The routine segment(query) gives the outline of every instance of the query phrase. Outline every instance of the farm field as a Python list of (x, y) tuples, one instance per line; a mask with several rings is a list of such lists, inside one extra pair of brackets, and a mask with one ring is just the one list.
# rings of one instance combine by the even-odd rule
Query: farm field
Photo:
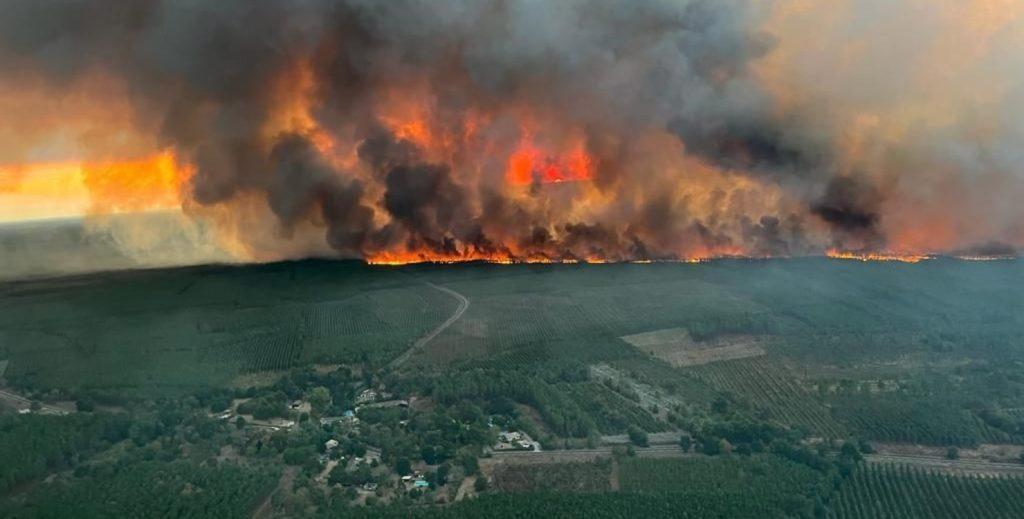
[(620, 462), (620, 482), (622, 492), (660, 495), (667, 494), (679, 495), (697, 503), (732, 503), (736, 509), (727, 513), (745, 516), (795, 516), (812, 506), (814, 496), (823, 491), (824, 476), (808, 467), (771, 456), (759, 456), (751, 458), (681, 459), (660, 459), (632, 458)]
[(836, 498), (835, 518), (950, 518), (959, 517), (1014, 518), (1020, 516), (1021, 498), (1024, 494), (1024, 477), (1016, 476), (984, 477), (972, 476), (956, 476), (931, 473), (918, 469), (897, 465), (870, 465), (856, 471), (841, 487)]
[(599, 492), (610, 490), (611, 461), (606, 458), (593, 462), (564, 463), (539, 465), (519, 464), (499, 465), (495, 467), (493, 477), (494, 484), (499, 490), (510, 492)]

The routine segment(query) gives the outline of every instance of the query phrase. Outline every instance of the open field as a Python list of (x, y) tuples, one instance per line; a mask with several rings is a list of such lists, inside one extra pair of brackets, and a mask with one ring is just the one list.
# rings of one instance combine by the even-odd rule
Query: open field
[(740, 335), (736, 336), (725, 335), (700, 343), (694, 341), (687, 330), (676, 328), (625, 336), (621, 338), (636, 348), (666, 362), (674, 367), (696, 366), (718, 361), (733, 360), (763, 355), (765, 351), (760, 344), (761, 340), (757, 337)]

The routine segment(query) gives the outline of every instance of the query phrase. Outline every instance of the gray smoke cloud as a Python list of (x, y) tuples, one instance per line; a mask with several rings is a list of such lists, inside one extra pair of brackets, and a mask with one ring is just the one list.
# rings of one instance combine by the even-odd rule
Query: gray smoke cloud
[[(124, 80), (142, 132), (150, 131), (196, 169), (189, 194), (199, 207), (229, 205), (252, 195), (264, 201), (274, 221), (234, 224), (236, 229), (279, 228), (279, 239), (314, 228), (340, 256), (369, 256), (396, 251), (426, 251), (452, 257), (495, 254), (518, 257), (632, 259), (668, 258), (699, 254), (801, 255), (829, 247), (887, 249), (918, 207), (925, 219), (933, 212), (927, 192), (979, 176), (1003, 178), (1010, 192), (1020, 192), (1019, 122), (991, 142), (971, 143), (958, 123), (901, 141), (902, 151), (881, 143), (870, 157), (850, 158), (843, 119), (820, 106), (858, 98), (839, 86), (797, 103), (780, 101), (779, 86), (757, 68), (780, 55), (784, 71), (809, 65), (773, 22), (782, 3), (729, 0), (451, 0), (446, 2), (347, 0), (143, 0), (113, 4), (96, 0), (8, 0), (0, 17), (1, 75), (39, 74), (54, 86), (73, 85), (76, 77), (98, 71)], [(969, 215), (1001, 222), (986, 226), (961, 225), (941, 246), (961, 247), (990, 242), (1019, 244), (1022, 231), (1010, 224), (1021, 212), (997, 203), (998, 211)], [(541, 182), (545, 168), (563, 168), (577, 143), (584, 149), (591, 178), (578, 182)], [(533, 160), (530, 186), (509, 186), (509, 158), (527, 137), (540, 152)], [(405, 115), (408, 100), (428, 107), (422, 121), (431, 135), (429, 142), (398, 131), (392, 119)], [(304, 96), (315, 129), (279, 123), (289, 98)], [(918, 171), (943, 163), (940, 181)], [(240, 220), (266, 218), (259, 212), (237, 214)], [(869, 74), (848, 88), (853, 91), (876, 76)], [(327, 150), (319, 140), (326, 134), (336, 146)], [(919, 38), (943, 34), (940, 25)]]

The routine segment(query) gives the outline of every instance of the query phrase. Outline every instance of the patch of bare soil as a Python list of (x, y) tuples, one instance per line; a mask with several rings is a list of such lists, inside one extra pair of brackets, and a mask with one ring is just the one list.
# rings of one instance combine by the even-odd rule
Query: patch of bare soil
[(459, 487), (454, 500), (456, 502), (460, 501), (466, 497), (475, 495), (474, 486), (477, 476), (467, 476), (462, 482)]
[(230, 382), (230, 387), (234, 388), (245, 389), (251, 387), (258, 387), (256, 388), (271, 386), (287, 374), (287, 370), (277, 370), (273, 371), (265, 371), (243, 374), (236, 377)]
[(640, 350), (664, 361), (675, 367), (695, 366), (715, 362), (753, 357), (766, 354), (762, 347), (763, 338), (750, 335), (725, 335), (706, 341), (695, 341), (685, 328), (671, 328), (620, 337), (625, 341)]

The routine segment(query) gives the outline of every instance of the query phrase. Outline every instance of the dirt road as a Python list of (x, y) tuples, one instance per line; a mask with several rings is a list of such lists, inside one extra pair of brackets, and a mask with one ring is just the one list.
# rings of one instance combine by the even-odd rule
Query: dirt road
[(264, 519), (270, 516), (272, 509), (272, 498), (283, 489), (291, 487), (297, 474), (297, 467), (287, 467), (282, 474), (277, 485), (265, 498), (254, 511), (251, 517), (254, 519)]
[(869, 454), (864, 457), (869, 463), (892, 463), (909, 465), (935, 471), (956, 474), (966, 474), (986, 476), (991, 476), (1011, 474), (1024, 474), (1024, 464), (1019, 463), (997, 462), (974, 459), (961, 459), (951, 460), (944, 457), (935, 456), (900, 454)]
[(460, 319), (467, 309), (469, 308), (470, 302), (467, 298), (451, 289), (431, 283), (426, 283), (431, 287), (444, 292), (454, 297), (459, 301), (459, 305), (453, 314), (444, 322), (419, 339), (406, 351), (390, 363), (391, 368), (395, 368), (399, 367), (403, 364), (416, 352), (422, 349), (432, 340), (450, 326)]
[(471, 489), (473, 489), (477, 476), (473, 475), (465, 478), (460, 485), (455, 496), (454, 501), (458, 502), (464, 499), (467, 495), (471, 495)]

